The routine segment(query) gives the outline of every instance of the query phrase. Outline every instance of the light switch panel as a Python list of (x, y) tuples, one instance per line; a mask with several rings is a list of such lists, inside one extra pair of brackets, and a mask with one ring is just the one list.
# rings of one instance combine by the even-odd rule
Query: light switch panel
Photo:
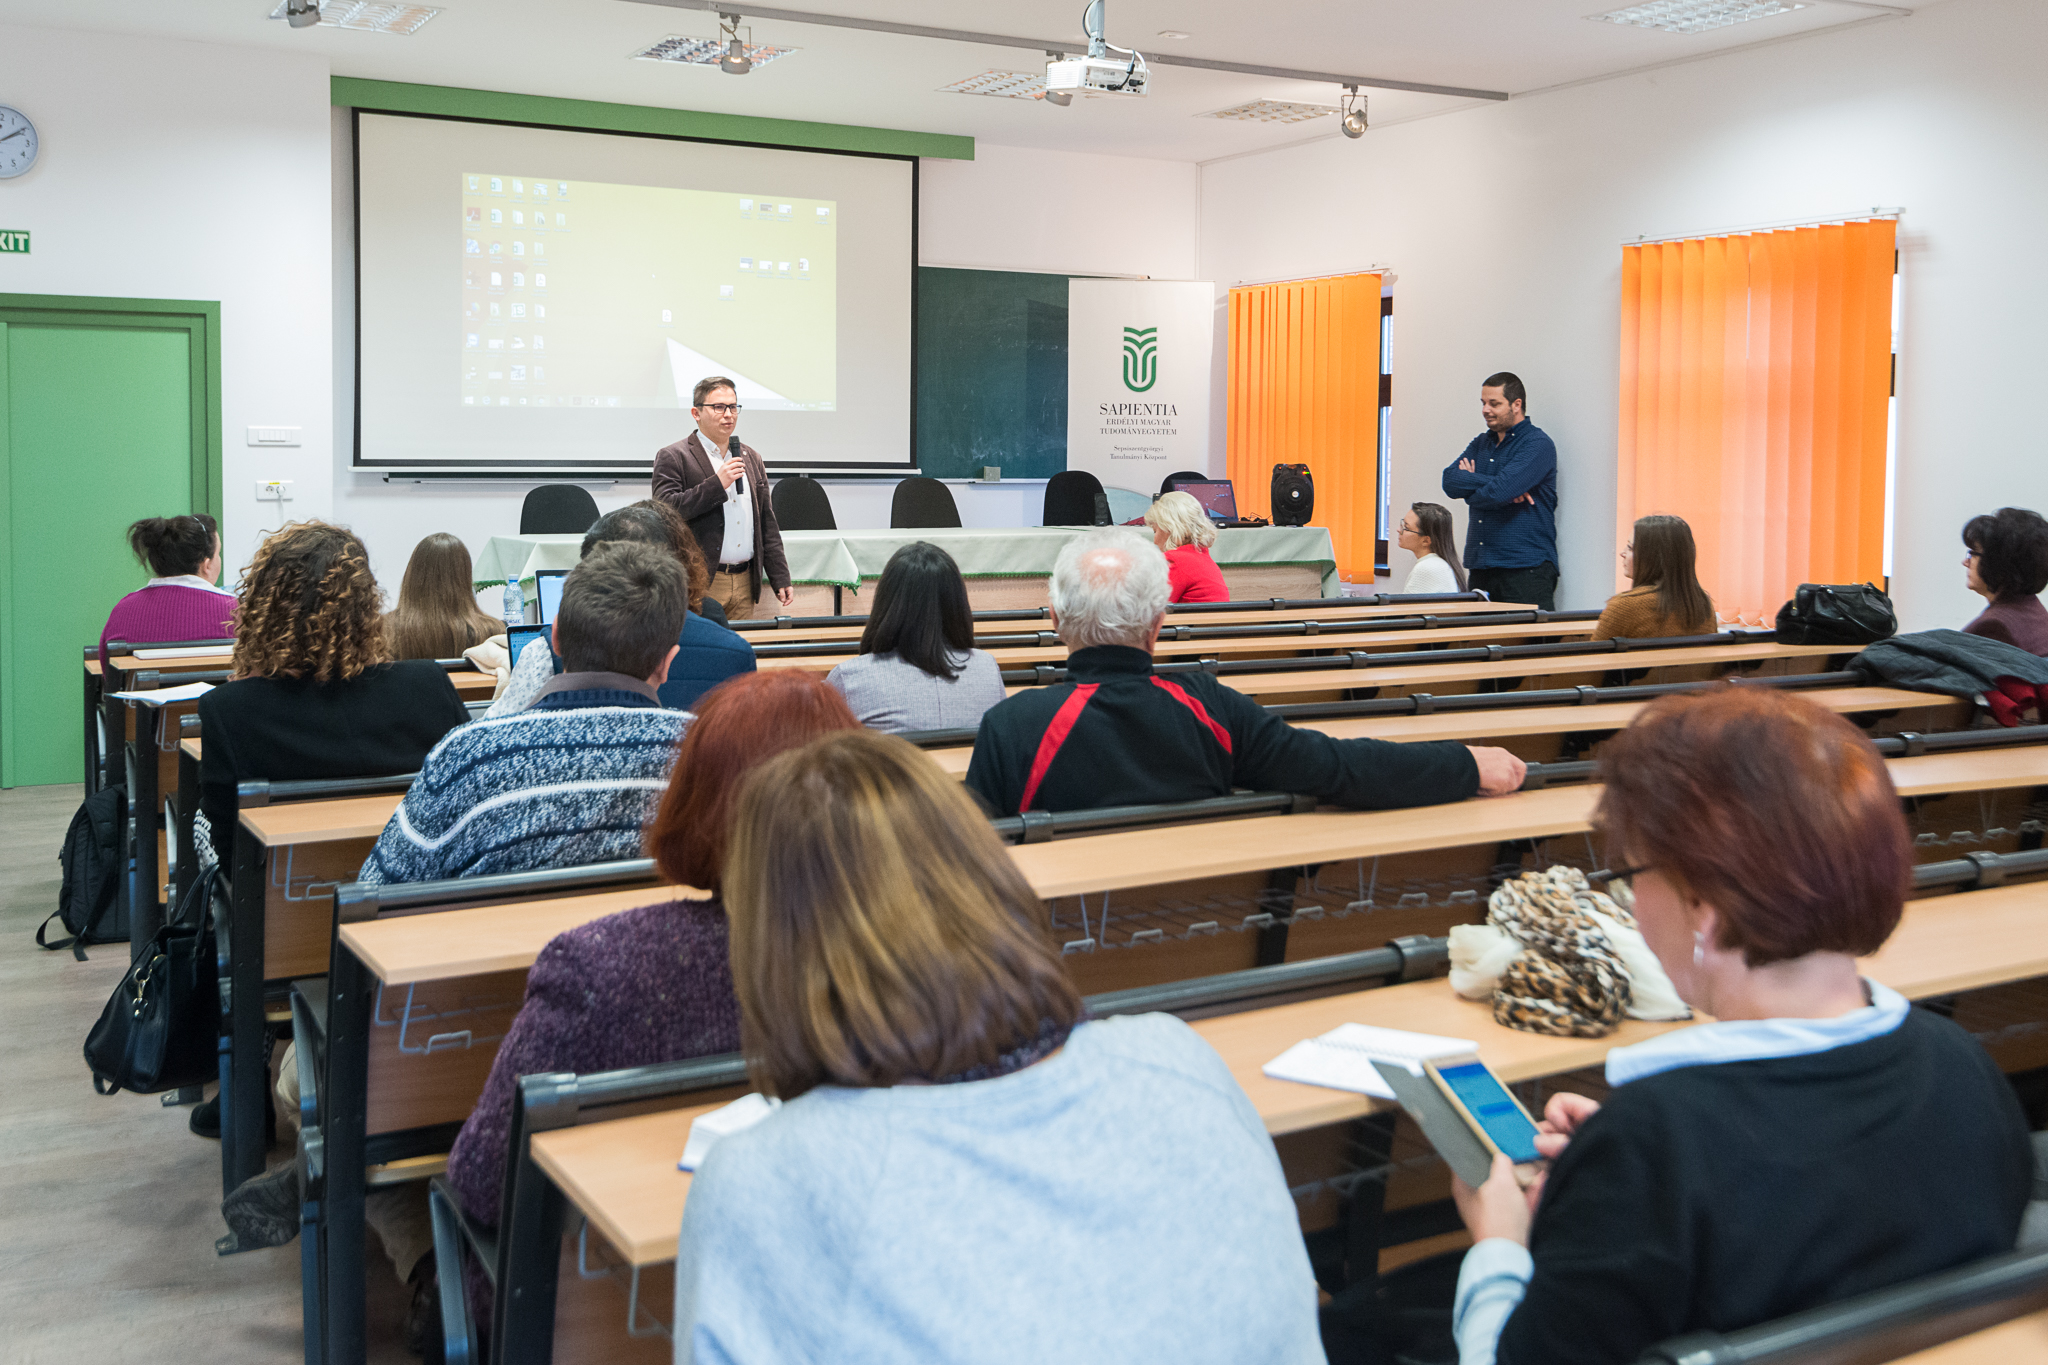
[(301, 445), (301, 428), (296, 426), (252, 426), (247, 428), (247, 445), (253, 447), (297, 447)]

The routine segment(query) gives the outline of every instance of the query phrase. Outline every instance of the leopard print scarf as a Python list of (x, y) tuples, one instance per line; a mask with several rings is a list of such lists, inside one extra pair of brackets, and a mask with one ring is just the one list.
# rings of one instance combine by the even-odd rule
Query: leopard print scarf
[(1613, 1032), (1623, 1019), (1631, 997), (1631, 977), (1605, 931), (1581, 906), (1584, 902), (1633, 929), (1633, 917), (1607, 897), (1591, 890), (1581, 871), (1555, 865), (1542, 872), (1525, 873), (1501, 885), (1489, 899), (1489, 922), (1513, 938), (1523, 950), (1502, 974), (1493, 996), (1495, 1022), (1523, 1031), (1556, 1036), (1599, 1037)]

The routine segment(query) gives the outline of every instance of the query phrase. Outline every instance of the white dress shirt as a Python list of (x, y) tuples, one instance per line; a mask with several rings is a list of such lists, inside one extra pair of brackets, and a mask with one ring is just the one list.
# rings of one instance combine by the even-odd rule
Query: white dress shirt
[[(725, 487), (726, 501), (724, 531), (720, 549), (720, 567), (743, 565), (754, 556), (755, 529), (751, 490), (744, 494), (738, 491), (745, 478), (744, 474)], [(700, 440), (712, 462), (714, 474), (729, 456), (725, 447), (721, 447), (714, 438), (703, 435), (700, 428)]]

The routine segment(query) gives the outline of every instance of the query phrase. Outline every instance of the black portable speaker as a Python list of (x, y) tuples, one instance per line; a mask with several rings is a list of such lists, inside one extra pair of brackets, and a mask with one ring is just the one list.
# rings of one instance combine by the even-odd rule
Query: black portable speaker
[(1308, 466), (1304, 464), (1276, 464), (1273, 468), (1271, 486), (1271, 507), (1273, 524), (1277, 526), (1306, 526), (1312, 518), (1314, 503), (1313, 480)]

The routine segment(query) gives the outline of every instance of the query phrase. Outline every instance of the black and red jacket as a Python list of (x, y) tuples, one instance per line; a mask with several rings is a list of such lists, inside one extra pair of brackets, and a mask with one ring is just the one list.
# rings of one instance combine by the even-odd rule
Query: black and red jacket
[(1074, 650), (1067, 664), (1069, 682), (1020, 692), (989, 710), (982, 719), (966, 781), (999, 815), (1192, 800), (1229, 794), (1235, 788), (1305, 794), (1352, 808), (1383, 809), (1455, 802), (1477, 794), (1477, 767), (1466, 746), (1453, 742), (1395, 743), (1370, 739), (1341, 740), (1292, 726), (1206, 673), (1154, 674), (1149, 652), (1119, 645)]

